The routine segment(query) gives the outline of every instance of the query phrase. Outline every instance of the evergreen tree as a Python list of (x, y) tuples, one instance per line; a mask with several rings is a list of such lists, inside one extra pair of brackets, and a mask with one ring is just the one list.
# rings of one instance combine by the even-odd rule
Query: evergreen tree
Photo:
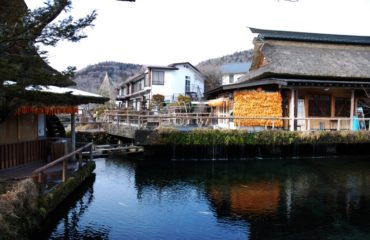
[[(24, 90), (26, 86), (43, 84), (44, 85), (69, 86), (75, 84), (70, 79), (74, 69), (70, 68), (61, 73), (50, 67), (42, 56), (45, 52), (43, 53), (39, 51), (37, 44), (49, 46), (54, 46), (61, 40), (67, 40), (75, 42), (87, 36), (81, 31), (86, 27), (91, 26), (97, 15), (95, 11), (82, 18), (75, 20), (71, 15), (61, 20), (56, 21), (56, 19), (63, 11), (68, 12), (71, 8), (71, 0), (47, 0), (44, 6), (31, 11), (23, 0), (0, 0), (0, 121), (12, 110), (25, 103), (38, 102), (33, 93)], [(9, 84), (9, 81), (15, 82), (17, 84)]]

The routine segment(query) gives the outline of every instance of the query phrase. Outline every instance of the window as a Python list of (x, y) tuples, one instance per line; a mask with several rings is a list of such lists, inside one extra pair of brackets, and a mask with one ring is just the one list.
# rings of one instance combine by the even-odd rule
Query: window
[(335, 116), (338, 117), (350, 117), (350, 105), (351, 103), (350, 98), (344, 98), (338, 97), (336, 98), (335, 99)]
[(139, 80), (137, 83), (136, 81), (133, 85), (133, 93), (137, 92), (141, 90), (140, 87), (141, 87), (141, 83)]
[(191, 92), (190, 91), (190, 77), (189, 76), (185, 76), (185, 93)]
[(324, 95), (311, 95), (313, 96), (309, 96), (309, 109), (308, 114), (309, 116), (322, 117), (330, 117), (331, 113), (331, 107), (330, 96)]
[(229, 83), (234, 83), (234, 74), (230, 74), (229, 77)]
[(164, 71), (152, 71), (152, 84), (155, 85), (164, 85)]

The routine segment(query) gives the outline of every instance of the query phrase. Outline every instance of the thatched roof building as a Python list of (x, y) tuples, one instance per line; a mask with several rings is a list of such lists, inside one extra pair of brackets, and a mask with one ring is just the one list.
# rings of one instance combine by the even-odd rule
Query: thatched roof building
[(249, 72), (236, 84), (226, 86), (222, 86), (208, 92), (209, 95), (227, 90), (270, 84), (287, 85), (295, 85), (303, 84), (310, 85), (321, 84), (338, 85), (343, 84), (354, 87), (370, 86), (370, 37), (360, 36), (333, 35), (325, 34), (276, 31), (257, 29), (251, 28), (251, 32), (260, 34), (254, 40), (255, 49), (252, 64)]

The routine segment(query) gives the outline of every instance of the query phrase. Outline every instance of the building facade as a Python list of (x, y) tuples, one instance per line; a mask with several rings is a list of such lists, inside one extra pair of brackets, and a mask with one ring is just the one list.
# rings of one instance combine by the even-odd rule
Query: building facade
[[(309, 131), (314, 130), (354, 130), (359, 128), (356, 124), (356, 119), (369, 117), (370, 68), (370, 37), (296, 32), (278, 31), (258, 29), (250, 29), (259, 35), (254, 40), (254, 53), (250, 72), (243, 76), (238, 83), (224, 85), (208, 92), (208, 98), (213, 100), (216, 112), (222, 112), (223, 107), (228, 106), (227, 111), (237, 117), (261, 118), (255, 119), (241, 120), (233, 124), (244, 127), (280, 127), (284, 129)], [(368, 127), (364, 123), (360, 128)], [(270, 120), (273, 118), (281, 120)]]
[(240, 63), (231, 63), (225, 64), (221, 66), (222, 81), (222, 85), (237, 83), (241, 77), (245, 75), (249, 70), (251, 66), (251, 62), (244, 62)]
[(168, 66), (147, 66), (143, 72), (124, 81), (118, 90), (117, 100), (121, 102), (121, 107), (126, 108), (131, 108), (137, 110), (148, 109), (153, 95), (159, 94), (164, 96), (164, 102), (168, 103), (176, 101), (179, 95), (189, 96), (194, 101), (198, 101), (203, 97), (204, 89), (204, 76), (198, 69), (188, 62), (182, 63), (175, 63)]

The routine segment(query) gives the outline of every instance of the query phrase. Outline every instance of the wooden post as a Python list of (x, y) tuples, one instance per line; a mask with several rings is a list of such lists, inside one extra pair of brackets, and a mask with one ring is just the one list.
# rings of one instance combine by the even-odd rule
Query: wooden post
[(339, 119), (338, 118), (337, 127), (337, 131), (341, 130), (340, 129), (340, 124), (341, 120)]
[(351, 101), (350, 105), (351, 103), (350, 108), (350, 130), (352, 130), (353, 125), (354, 109), (355, 105), (354, 107), (355, 103), (355, 94), (354, 90), (351, 90)]
[(39, 182), (42, 186), (44, 183), (44, 176), (43, 172), (40, 172), (38, 175), (38, 184)]
[(295, 129), (294, 125), (295, 111), (295, 89), (291, 89), (291, 94), (289, 108), (290, 127), (290, 131), (294, 131)]
[(92, 161), (93, 157), (93, 145), (90, 146), (89, 155), (89, 161)]
[(72, 144), (71, 149), (72, 147), (71, 152), (74, 152), (76, 149), (76, 132), (75, 127), (76, 129), (75, 113), (73, 113), (75, 112), (71, 113), (71, 146)]
[(82, 166), (82, 151), (81, 151), (77, 154), (79, 154), (79, 160), (78, 158), (79, 162), (78, 168), (79, 170)]
[(62, 172), (62, 182), (65, 182), (67, 178), (68, 163), (68, 159), (64, 159), (63, 161)]

